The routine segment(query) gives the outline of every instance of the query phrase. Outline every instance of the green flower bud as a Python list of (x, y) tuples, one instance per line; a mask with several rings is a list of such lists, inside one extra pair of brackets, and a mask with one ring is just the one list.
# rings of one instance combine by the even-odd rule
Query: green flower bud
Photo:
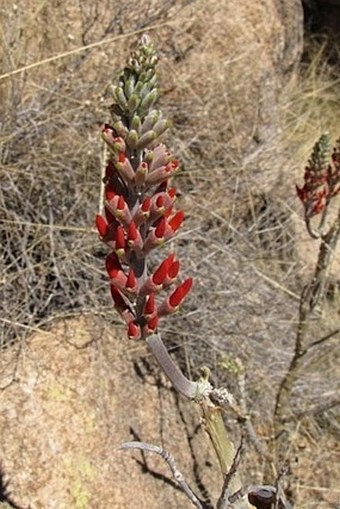
[(106, 93), (111, 95), (114, 99), (115, 97), (115, 92), (116, 86), (114, 86), (114, 85), (110, 83), (106, 88)]
[(125, 81), (124, 88), (124, 92), (126, 97), (129, 98), (133, 93), (135, 88), (135, 84), (136, 80), (134, 76), (131, 76), (130, 78)]
[(114, 96), (119, 106), (125, 111), (127, 108), (128, 103), (123, 90), (121, 87), (117, 86), (114, 92), (115, 96)]
[(127, 104), (127, 108), (130, 113), (134, 113), (137, 109), (140, 103), (140, 97), (135, 93), (133, 93), (130, 97)]
[(165, 132), (170, 126), (171, 128), (171, 121), (165, 119), (161, 119), (154, 125), (153, 129), (155, 133), (159, 136)]
[(136, 114), (135, 114), (132, 119), (130, 127), (134, 130), (139, 134), (141, 133), (141, 121), (140, 117)]
[(160, 120), (161, 116), (162, 115), (160, 110), (152, 110), (146, 117), (143, 122), (141, 131), (142, 133), (143, 134), (148, 131), (153, 129), (153, 126)]
[(145, 148), (157, 138), (157, 134), (153, 131), (148, 131), (142, 135), (138, 141), (136, 148), (140, 150), (144, 149)]
[(136, 148), (140, 148), (138, 146), (139, 140), (138, 142), (139, 137), (137, 131), (133, 129), (131, 129), (128, 133), (128, 134), (125, 140), (127, 145), (130, 150), (135, 150)]
[(128, 131), (127, 127), (125, 126), (121, 120), (120, 120), (116, 122), (112, 126), (118, 135), (124, 138), (127, 135)]
[(140, 98), (142, 99), (148, 94), (151, 89), (151, 86), (150, 88), (149, 83), (144, 83), (139, 93)]
[(152, 74), (154, 75), (150, 78), (149, 83), (151, 87), (155, 87), (158, 86), (158, 78), (157, 74)]
[(153, 89), (144, 97), (142, 101), (139, 109), (140, 113), (144, 113), (148, 111), (158, 99), (158, 91), (157, 89)]

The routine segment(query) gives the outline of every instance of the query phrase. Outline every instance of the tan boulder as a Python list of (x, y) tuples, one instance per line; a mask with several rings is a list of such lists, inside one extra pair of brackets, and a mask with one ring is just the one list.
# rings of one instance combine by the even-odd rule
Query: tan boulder
[(105, 508), (130, 509), (137, 506), (141, 509), (164, 507), (173, 508), (190, 506), (184, 495), (172, 486), (173, 480), (166, 464), (159, 458), (146, 454), (144, 460), (138, 452), (118, 451), (117, 447), (125, 441), (140, 440), (162, 446), (173, 454), (181, 470), (199, 494), (196, 482), (200, 482), (215, 494), (220, 482), (218, 468), (212, 466), (213, 459), (207, 437), (201, 428), (199, 411), (189, 403), (180, 402), (153, 364), (143, 344), (130, 344), (116, 327), (106, 331), (94, 320), (80, 318), (56, 324), (49, 333), (36, 333), (26, 345), (10, 348), (1, 355), (0, 444), (2, 469), (9, 484), (12, 499), (21, 507), (35, 509), (84, 509)]

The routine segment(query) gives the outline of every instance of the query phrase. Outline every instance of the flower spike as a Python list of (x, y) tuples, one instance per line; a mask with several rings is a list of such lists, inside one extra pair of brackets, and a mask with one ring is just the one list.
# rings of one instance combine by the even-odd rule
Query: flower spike
[(109, 88), (114, 102), (110, 107), (112, 122), (103, 126), (102, 136), (109, 149), (109, 159), (105, 169), (104, 186), (104, 216), (97, 214), (96, 223), (100, 238), (111, 249), (105, 261), (114, 306), (126, 324), (128, 338), (135, 340), (144, 339), (157, 330), (160, 317), (175, 312), (188, 294), (192, 284), (191, 277), (179, 285), (168, 296), (164, 295), (163, 302), (158, 308), (156, 297), (173, 285), (179, 274), (180, 264), (173, 254), (168, 255), (154, 270), (150, 271), (149, 255), (176, 234), (184, 219), (184, 212), (175, 210), (176, 189), (170, 186), (170, 180), (179, 170), (179, 162), (171, 153), (167, 146), (160, 141), (171, 124), (155, 106), (159, 93), (158, 80), (156, 70), (157, 56), (148, 38), (144, 36), (139, 46), (129, 60), (115, 83)]

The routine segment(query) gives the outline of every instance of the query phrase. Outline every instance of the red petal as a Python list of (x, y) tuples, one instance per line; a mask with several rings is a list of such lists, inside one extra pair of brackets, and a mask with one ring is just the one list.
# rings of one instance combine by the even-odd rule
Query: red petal
[(180, 265), (179, 261), (174, 261), (170, 266), (167, 274), (170, 279), (173, 279), (177, 277), (179, 271)]
[(137, 280), (134, 273), (133, 269), (130, 269), (127, 279), (126, 284), (126, 288), (129, 289), (135, 289), (137, 286)]
[(137, 238), (137, 228), (134, 222), (135, 221), (131, 221), (128, 227), (128, 240), (131, 241), (135, 241)]
[(151, 293), (150, 293), (149, 297), (144, 309), (144, 314), (147, 315), (152, 315), (155, 311), (156, 307), (155, 306), (155, 293), (153, 292)]
[(156, 205), (159, 209), (160, 208), (164, 206), (164, 198), (161, 194), (161, 196), (158, 196), (157, 200), (156, 198)]
[(126, 156), (124, 152), (119, 152), (119, 154), (118, 159), (120, 163), (124, 163), (126, 159)]
[(149, 320), (147, 324), (149, 331), (155, 331), (155, 330), (157, 327), (159, 319), (158, 315), (155, 315), (154, 317)]
[(192, 282), (193, 282), (192, 278), (189, 278), (180, 284), (170, 296), (169, 299), (169, 303), (171, 307), (176, 308), (183, 300), (190, 290), (192, 286)]
[(178, 211), (169, 221), (168, 223), (171, 228), (172, 228), (173, 232), (175, 232), (178, 230), (182, 223), (184, 219), (184, 212), (182, 211)]
[(109, 227), (107, 222), (105, 218), (102, 216), (98, 214), (97, 216), (96, 214), (96, 226), (99, 233), (101, 237), (105, 237), (107, 234), (109, 230)]
[(136, 340), (140, 339), (141, 335), (141, 332), (140, 327), (136, 322), (132, 321), (131, 321), (128, 326), (128, 335), (129, 339), (134, 339)]
[(116, 251), (118, 249), (124, 249), (125, 247), (125, 234), (124, 229), (120, 224), (117, 228), (115, 242), (116, 242), (115, 247)]
[(148, 212), (150, 210), (151, 202), (151, 198), (147, 196), (144, 200), (141, 206), (141, 210), (144, 212)]
[(119, 210), (123, 210), (125, 206), (125, 201), (123, 196), (121, 195), (120, 194), (117, 204), (117, 209)]
[(117, 274), (121, 269), (121, 266), (118, 259), (116, 254), (113, 252), (106, 257), (105, 263), (106, 269), (108, 274), (111, 279), (114, 279)]
[(165, 230), (166, 226), (166, 222), (164, 218), (162, 218), (159, 222), (155, 230), (155, 234), (158, 239), (160, 239), (164, 237)]
[(169, 259), (167, 257), (161, 264), (154, 273), (152, 277), (152, 280), (154, 284), (159, 285), (163, 284), (167, 275), (169, 263)]
[(112, 200), (117, 193), (116, 193), (114, 188), (111, 184), (107, 184), (105, 187), (105, 197), (107, 201), (108, 201)]

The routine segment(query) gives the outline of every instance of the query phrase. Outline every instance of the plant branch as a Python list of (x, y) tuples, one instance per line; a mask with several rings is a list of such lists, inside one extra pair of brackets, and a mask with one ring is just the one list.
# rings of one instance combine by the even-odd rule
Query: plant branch
[(218, 500), (217, 505), (217, 509), (228, 509), (230, 502), (230, 496), (232, 495), (230, 492), (230, 483), (232, 478), (236, 473), (241, 460), (242, 454), (244, 451), (244, 444), (242, 439), (241, 442), (237, 450), (230, 468), (228, 473), (225, 476), (221, 494)]
[(301, 355), (305, 355), (311, 349), (317, 346), (318, 346), (332, 338), (337, 334), (340, 332), (340, 328), (337, 328), (328, 334), (314, 341), (308, 345), (302, 353)]
[(199, 498), (189, 486), (180, 470), (178, 468), (174, 458), (169, 452), (162, 448), (149, 443), (134, 441), (132, 442), (127, 442), (122, 444), (118, 449), (138, 449), (143, 451), (147, 451), (152, 453), (157, 454), (165, 460), (169, 467), (175, 480), (181, 489), (192, 503), (195, 506), (199, 509), (209, 509), (207, 505), (201, 500)]
[(301, 294), (299, 310), (299, 318), (295, 342), (294, 353), (286, 373), (281, 382), (276, 398), (273, 420), (274, 428), (274, 435), (272, 439), (271, 448), (273, 455), (276, 449), (277, 461), (280, 463), (284, 458), (287, 447), (287, 439), (289, 439), (289, 424), (292, 419), (292, 413), (291, 396), (294, 385), (301, 372), (303, 357), (311, 347), (318, 346), (332, 336), (328, 335), (308, 345), (307, 341), (309, 328), (312, 314), (316, 307), (322, 303), (323, 296), (326, 282), (327, 270), (329, 266), (338, 241), (340, 237), (340, 208), (338, 215), (326, 234), (321, 237), (321, 244), (319, 250), (318, 258), (313, 277), (311, 281), (304, 289)]

